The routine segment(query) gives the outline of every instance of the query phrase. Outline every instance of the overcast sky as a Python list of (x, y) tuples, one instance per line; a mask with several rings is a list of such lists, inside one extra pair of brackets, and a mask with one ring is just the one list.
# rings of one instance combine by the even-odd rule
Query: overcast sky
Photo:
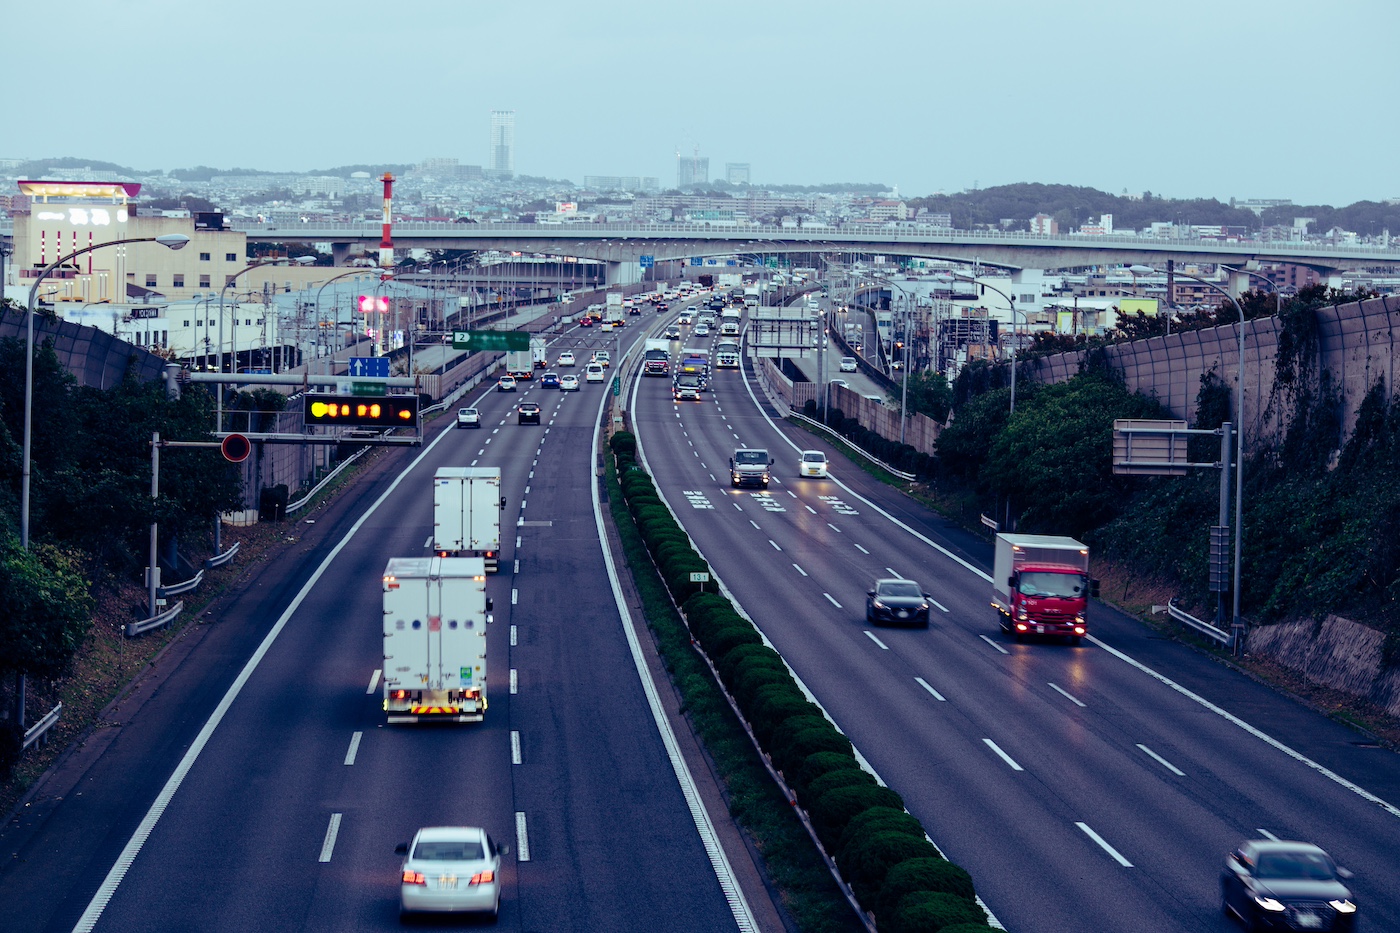
[(1400, 4), (1393, 0), (1179, 0), (1171, 3), (1019, 0), (694, 0), (682, 3), (630, 0), (411, 0), (295, 0), (266, 4), (212, 0), (65, 0), (59, 22), (50, 7), (7, 0), (5, 66), (11, 81), (0, 158), (73, 156), (162, 169), (202, 165), (300, 171), (357, 163), (412, 163), (432, 156), (486, 164), (491, 109), (516, 111), (516, 172), (580, 181), (587, 175), (650, 175), (674, 186), (677, 151), (709, 157), (711, 178), (723, 177), (725, 162), (751, 162), (754, 183), (884, 182), (908, 197), (1019, 182), (1059, 183), (1175, 197), (1278, 198), (1337, 205), (1400, 196), (1399, 58)]

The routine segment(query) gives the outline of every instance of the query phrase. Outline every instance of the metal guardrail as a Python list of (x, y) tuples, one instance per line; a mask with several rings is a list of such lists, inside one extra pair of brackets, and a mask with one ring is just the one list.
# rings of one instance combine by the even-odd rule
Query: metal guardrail
[(22, 748), (26, 749), (36, 741), (44, 738), (46, 733), (59, 721), (64, 705), (60, 702), (41, 719), (25, 731)]
[(205, 569), (213, 569), (223, 565), (232, 559), (238, 552), (241, 546), (241, 542), (235, 542), (233, 546), (227, 551), (214, 557), (208, 558), (204, 561), (204, 565)]
[(1233, 637), (1231, 633), (1224, 631), (1214, 625), (1196, 618), (1176, 607), (1172, 598), (1166, 606), (1152, 605), (1152, 613), (1156, 614), (1160, 611), (1166, 611), (1170, 617), (1207, 636), (1227, 646), (1231, 646), (1233, 642)]
[(870, 462), (898, 477), (907, 481), (912, 481), (916, 479), (915, 474), (908, 473), (895, 468), (873, 456), (846, 438), (840, 435), (822, 422), (813, 419), (790, 407), (790, 414), (795, 417), (809, 424), (817, 427), (844, 443)]
[(183, 582), (166, 587), (158, 587), (156, 591), (158, 597), (163, 598), (187, 593), (197, 588), (202, 582), (205, 570), (201, 569), (195, 576)]
[(125, 637), (134, 637), (169, 624), (183, 611), (184, 605), (182, 600), (164, 612), (150, 618), (127, 624), (125, 628)]
[(287, 504), (283, 515), (289, 515), (307, 505), (315, 495), (360, 457), (364, 455), (370, 448), (366, 446), (345, 459), (303, 497), (295, 502)]

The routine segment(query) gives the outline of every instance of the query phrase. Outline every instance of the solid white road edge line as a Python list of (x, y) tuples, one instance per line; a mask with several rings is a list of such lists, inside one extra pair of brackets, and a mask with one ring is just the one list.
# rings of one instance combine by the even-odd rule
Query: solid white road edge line
[(1080, 829), (1119, 863), (1124, 867), (1133, 867), (1132, 863), (1130, 862), (1085, 823), (1076, 821), (1075, 825)]
[[(737, 926), (744, 933), (758, 930), (757, 923), (714, 829), (714, 825), (700, 798), (694, 779), (685, 762), (647, 666), (611, 552), (603, 519), (598, 483), (589, 483), (600, 547), (625, 636), (649, 707), (700, 839)], [(597, 464), (599, 455), (599, 432), (594, 430), (590, 461)], [(594, 424), (599, 423), (608, 400), (606, 393), (599, 403)], [(523, 815), (518, 815), (518, 828), (523, 829)], [(639, 439), (638, 452), (646, 464)]]
[(342, 817), (342, 813), (332, 813), (329, 822), (318, 861), (322, 863), (330, 863)]
[(94, 927), (172, 799), (231, 706), (278, 636), (324, 573), (352, 538), (422, 460), (430, 455), (435, 447), (451, 434), (444, 430), (431, 444), (427, 445), (405, 470), (397, 476), (332, 549), (310, 576), (246, 663), (189, 747), (114, 863), (73, 929), (75, 933), (89, 933)]

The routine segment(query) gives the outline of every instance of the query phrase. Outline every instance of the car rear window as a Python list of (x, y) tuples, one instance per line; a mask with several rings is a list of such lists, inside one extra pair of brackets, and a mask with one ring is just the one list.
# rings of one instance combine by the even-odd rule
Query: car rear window
[(460, 861), (480, 859), (485, 855), (481, 842), (461, 841), (437, 841), (435, 842), (421, 842), (415, 847), (412, 858), (425, 861)]

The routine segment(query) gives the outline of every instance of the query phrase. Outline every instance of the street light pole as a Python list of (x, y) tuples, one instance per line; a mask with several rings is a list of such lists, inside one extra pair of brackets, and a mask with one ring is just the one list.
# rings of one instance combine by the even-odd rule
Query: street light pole
[[(272, 260), (250, 264), (227, 279), (219, 293), (219, 325), (218, 329), (219, 347), (219, 373), (224, 373), (224, 355), (223, 328), (225, 293), (238, 277), (255, 269), (267, 266), (285, 264), (292, 262), (303, 265), (314, 263), (314, 257), (305, 256), (295, 259), (280, 257)], [(216, 430), (222, 433), (222, 407), (223, 389), (221, 383), (216, 394), (217, 403)], [(236, 316), (233, 325), (234, 345), (232, 349), (232, 363), (231, 370), (236, 373), (237, 369), (236, 344)]]
[(167, 234), (163, 236), (119, 239), (91, 245), (60, 257), (40, 272), (29, 292), (26, 319), (26, 361), (22, 461), (21, 524), (21, 548), (28, 551), (32, 436), (34, 315), (37, 292), (44, 278), (63, 264), (81, 255), (106, 247), (142, 242), (155, 242), (170, 249), (179, 250), (190, 242), (190, 237), (183, 234)]

